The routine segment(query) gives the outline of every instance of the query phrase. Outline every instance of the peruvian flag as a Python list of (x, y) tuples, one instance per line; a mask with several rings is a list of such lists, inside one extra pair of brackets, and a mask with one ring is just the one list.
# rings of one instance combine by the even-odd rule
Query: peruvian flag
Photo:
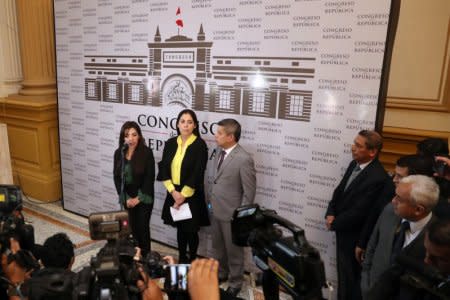
[[(181, 18), (178, 18), (176, 21), (177, 26), (179, 27), (183, 27), (183, 22)], [(180, 7), (178, 7), (176, 12), (176, 16), (177, 16), (181, 15), (181, 11)]]

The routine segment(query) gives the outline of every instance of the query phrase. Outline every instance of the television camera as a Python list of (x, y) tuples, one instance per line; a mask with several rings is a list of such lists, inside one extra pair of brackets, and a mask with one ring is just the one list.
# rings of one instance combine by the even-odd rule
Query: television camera
[[(235, 210), (231, 223), (233, 243), (239, 246), (251, 246), (254, 260), (256, 264), (263, 272), (263, 292), (266, 300), (279, 300), (279, 284), (281, 284), (294, 299), (311, 300), (322, 299), (322, 289), (325, 285), (325, 274), (323, 262), (318, 251), (309, 244), (305, 237), (303, 229), (278, 215), (274, 210), (261, 209), (257, 204), (253, 204), (239, 207)], [(290, 231), (293, 236), (283, 237), (283, 231), (274, 223)]]
[(0, 185), (0, 250), (2, 254), (10, 247), (9, 242), (11, 237), (16, 239), (20, 244), (22, 249), (32, 250), (34, 244), (34, 230), (32, 226), (25, 223), (22, 213), (22, 194), (19, 186), (11, 185)]
[[(22, 213), (22, 193), (20, 187), (15, 185), (0, 185), (0, 255), (5, 255), (7, 259), (8, 264), (14, 261), (19, 267), (28, 271), (30, 270), (39, 268), (39, 266), (31, 253), (35, 248), (34, 229), (31, 225), (26, 224)], [(4, 270), (0, 267), (1, 288), (6, 289), (9, 287), (10, 283), (6, 278)], [(20, 245), (20, 249), (14, 253), (11, 250), (10, 238), (14, 238)]]
[(140, 299), (140, 292), (136, 285), (140, 277), (138, 269), (138, 264), (142, 266), (145, 272), (152, 278), (163, 277), (163, 269), (164, 263), (160, 255), (156, 252), (151, 252), (144, 259), (138, 260), (135, 257), (136, 252), (134, 239), (130, 236), (130, 228), (128, 218), (128, 214), (125, 210), (116, 212), (100, 213), (94, 213), (89, 216), (89, 223), (90, 235), (92, 240), (107, 240), (106, 244), (99, 252), (96, 256), (91, 259), (90, 266), (85, 268), (78, 274), (74, 284), (74, 292), (73, 299), (85, 300), (90, 299)]
[[(141, 299), (141, 293), (137, 286), (137, 281), (142, 279), (138, 268), (142, 267), (144, 271), (151, 278), (166, 277), (164, 289), (170, 295), (181, 293), (187, 294), (185, 290), (187, 286), (185, 279), (188, 268), (183, 265), (167, 265), (158, 252), (151, 252), (145, 258), (136, 257), (135, 240), (131, 237), (127, 210), (114, 212), (96, 213), (91, 214), (88, 219), (91, 240), (106, 240), (106, 243), (96, 256), (92, 257), (89, 265), (76, 274), (60, 269), (41, 270), (37, 277), (33, 277), (29, 283), (29, 290), (25, 290), (25, 294), (29, 294), (30, 299), (62, 299), (85, 300), (126, 300)], [(182, 277), (178, 275), (186, 275)]]

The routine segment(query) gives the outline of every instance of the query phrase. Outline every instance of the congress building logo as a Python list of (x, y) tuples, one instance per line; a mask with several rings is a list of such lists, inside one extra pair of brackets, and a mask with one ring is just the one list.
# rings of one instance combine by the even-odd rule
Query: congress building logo
[(185, 108), (189, 108), (192, 106), (192, 102), (193, 88), (189, 80), (185, 77), (179, 74), (175, 74), (169, 78), (165, 84), (162, 88), (163, 93), (163, 105), (169, 106), (170, 105), (177, 105), (181, 106)]
[(212, 56), (213, 42), (206, 40), (203, 24), (200, 26), (195, 40), (179, 33), (166, 39), (162, 38), (159, 26), (156, 27), (153, 41), (148, 43), (148, 53), (136, 56), (95, 55), (85, 56), (84, 66), (85, 82), (85, 100), (90, 101), (97, 101), (126, 104), (157, 106), (178, 106), (195, 110), (310, 122), (311, 117), (312, 91), (304, 87), (315, 77), (315, 57), (226, 56)]

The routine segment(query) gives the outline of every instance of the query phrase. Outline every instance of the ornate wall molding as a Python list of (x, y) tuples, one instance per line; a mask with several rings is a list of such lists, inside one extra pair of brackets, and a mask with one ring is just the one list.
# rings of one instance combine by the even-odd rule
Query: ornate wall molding
[(419, 0), (402, 1), (396, 39), (393, 52), (386, 108), (401, 108), (415, 110), (450, 112), (450, 70), (449, 66), (450, 56), (450, 18), (449, 14), (450, 8), (450, 2), (446, 0), (440, 0), (424, 2)]

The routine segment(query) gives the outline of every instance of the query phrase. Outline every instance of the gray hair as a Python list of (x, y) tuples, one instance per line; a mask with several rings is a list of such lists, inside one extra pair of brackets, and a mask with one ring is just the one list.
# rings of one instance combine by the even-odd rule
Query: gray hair
[(439, 194), (439, 187), (433, 178), (427, 176), (421, 175), (411, 175), (401, 179), (400, 183), (405, 183), (411, 185), (410, 197), (413, 204), (420, 205), (424, 206), (427, 211), (431, 211), (438, 202)]

